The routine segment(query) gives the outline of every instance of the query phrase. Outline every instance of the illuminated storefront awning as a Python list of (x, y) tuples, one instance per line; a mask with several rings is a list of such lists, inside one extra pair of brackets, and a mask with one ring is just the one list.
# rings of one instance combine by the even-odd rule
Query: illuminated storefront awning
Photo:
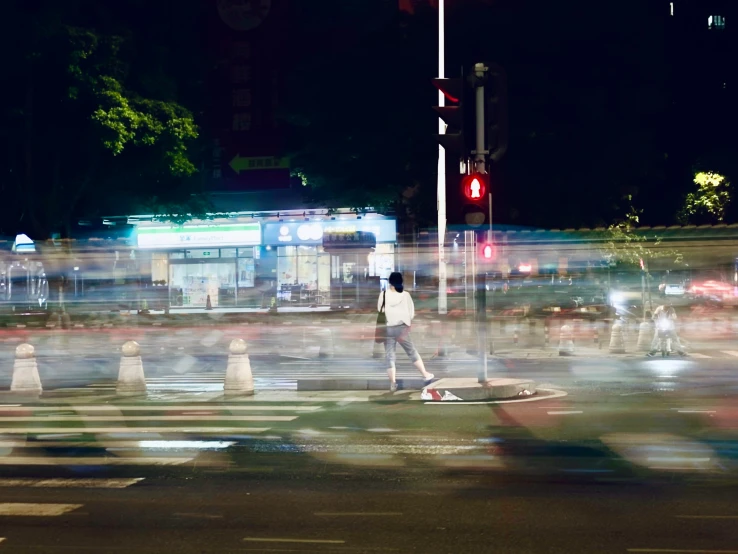
[(396, 239), (396, 219), (368, 219), (296, 222), (265, 223), (263, 231), (263, 245), (323, 245), (325, 234), (343, 234), (370, 233), (376, 238), (376, 242), (394, 243)]
[(140, 249), (156, 249), (204, 247), (252, 246), (261, 244), (261, 226), (259, 222), (252, 223), (204, 224), (186, 224), (182, 226), (165, 226), (137, 227), (137, 244)]

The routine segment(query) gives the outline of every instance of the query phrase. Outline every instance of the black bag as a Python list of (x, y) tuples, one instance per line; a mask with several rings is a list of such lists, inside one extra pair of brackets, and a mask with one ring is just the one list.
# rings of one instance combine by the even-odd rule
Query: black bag
[(386, 337), (386, 326), (387, 320), (385, 311), (386, 291), (383, 294), (383, 298), (382, 305), (378, 314), (375, 332), (375, 343), (379, 344), (384, 342)]

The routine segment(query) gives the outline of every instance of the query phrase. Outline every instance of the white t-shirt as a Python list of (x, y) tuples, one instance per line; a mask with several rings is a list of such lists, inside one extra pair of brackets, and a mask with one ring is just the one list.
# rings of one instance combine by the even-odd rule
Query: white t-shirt
[(385, 310), (388, 326), (396, 326), (402, 324), (410, 326), (415, 314), (413, 301), (409, 293), (405, 291), (401, 293), (391, 289), (386, 290), (388, 291), (380, 293), (378, 300), (377, 308), (380, 312), (386, 293), (386, 299)]

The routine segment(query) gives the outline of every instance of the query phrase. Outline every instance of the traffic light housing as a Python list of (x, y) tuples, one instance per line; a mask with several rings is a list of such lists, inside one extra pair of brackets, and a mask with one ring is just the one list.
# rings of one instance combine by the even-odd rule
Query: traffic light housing
[(489, 175), (485, 173), (480, 173), (476, 172), (462, 177), (461, 182), (461, 189), (463, 208), (464, 223), (473, 226), (478, 226), (483, 224), (487, 221), (488, 209)]
[(433, 85), (443, 93), (446, 101), (446, 106), (437, 106), (433, 108), (447, 125), (446, 134), (436, 134), (436, 139), (450, 155), (465, 159), (468, 155), (464, 127), (465, 118), (464, 111), (464, 98), (466, 86), (464, 79), (460, 78), (434, 78)]
[(489, 159), (493, 162), (499, 161), (507, 151), (508, 145), (508, 112), (507, 89), (507, 76), (505, 71), (499, 64), (487, 63), (488, 69), (485, 90), (486, 101), (485, 110), (485, 144)]

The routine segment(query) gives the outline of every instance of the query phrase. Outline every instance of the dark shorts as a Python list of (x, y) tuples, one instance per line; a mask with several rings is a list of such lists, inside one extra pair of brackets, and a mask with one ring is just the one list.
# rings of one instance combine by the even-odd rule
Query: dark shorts
[(388, 367), (394, 367), (396, 359), (396, 345), (399, 343), (403, 348), (410, 359), (413, 363), (419, 360), (420, 357), (414, 345), (410, 336), (410, 327), (404, 324), (394, 326), (386, 326), (385, 357)]

